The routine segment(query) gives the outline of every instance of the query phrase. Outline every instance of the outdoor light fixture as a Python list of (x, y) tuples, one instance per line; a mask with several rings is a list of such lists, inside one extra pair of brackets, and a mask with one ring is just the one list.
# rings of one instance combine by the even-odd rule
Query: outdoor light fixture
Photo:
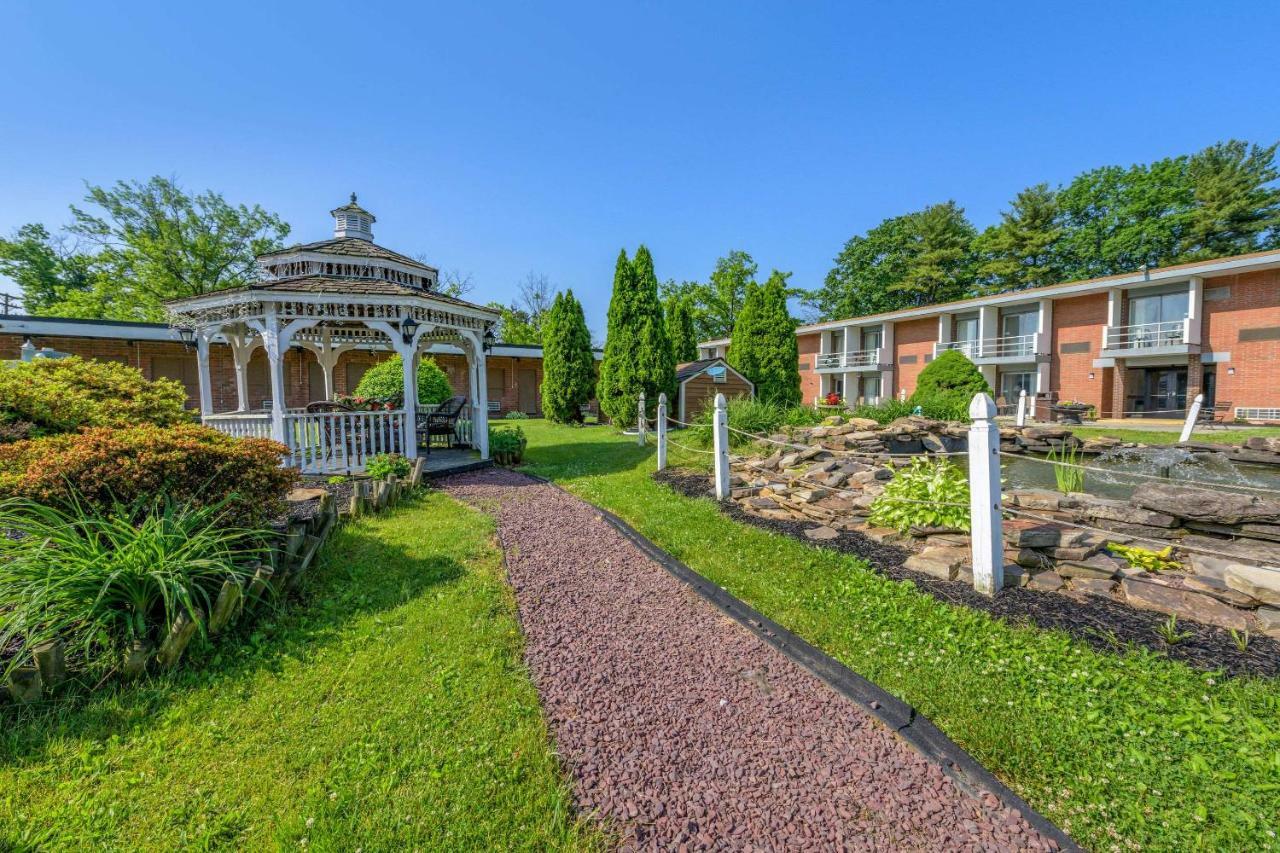
[(1091, 372), (1087, 375), (1089, 380), (1094, 380), (1095, 378), (1095, 373)]
[(178, 335), (184, 346), (189, 349), (195, 340), (195, 333), (194, 328), (183, 326), (177, 329)]
[(404, 343), (409, 344), (412, 342), (419, 325), (419, 324), (411, 315), (400, 322), (400, 327)]
[(483, 340), (483, 348), (486, 353), (492, 350), (493, 347), (496, 342), (496, 336), (494, 332), (494, 324), (490, 323), (486, 327)]
[(1228, 367), (1228, 375), (1235, 375), (1235, 368), (1233, 367)]

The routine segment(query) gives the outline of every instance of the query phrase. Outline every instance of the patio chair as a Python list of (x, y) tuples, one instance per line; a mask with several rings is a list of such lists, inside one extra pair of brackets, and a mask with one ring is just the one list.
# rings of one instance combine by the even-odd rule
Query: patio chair
[[(336, 461), (339, 449), (341, 449), (343, 460), (351, 458), (351, 444), (357, 440), (355, 436), (347, 435), (345, 430), (340, 430), (333, 419), (321, 419), (321, 425), (316, 439), (324, 450), (324, 463)], [(326, 400), (309, 402), (303, 411), (308, 414), (322, 414), (348, 412), (353, 411), (352, 407), (340, 402)], [(345, 447), (339, 448), (339, 438), (346, 437)]]
[(1226, 429), (1228, 423), (1231, 419), (1233, 407), (1231, 402), (1227, 401), (1216, 402), (1211, 406), (1202, 407), (1197, 422), (1197, 426), (1203, 429), (1211, 429), (1215, 428)]
[(455, 396), (441, 404), (432, 411), (421, 410), (418, 419), (417, 432), (420, 446), (424, 446), (428, 456), (434, 440), (438, 437), (444, 438), (446, 447), (452, 446), (456, 432), (457, 423), (467, 404), (467, 398), (463, 396)]

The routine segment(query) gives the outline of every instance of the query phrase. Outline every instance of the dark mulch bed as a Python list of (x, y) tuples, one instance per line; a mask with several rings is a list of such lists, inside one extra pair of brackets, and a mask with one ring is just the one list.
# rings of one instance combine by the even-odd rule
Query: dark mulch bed
[[(287, 503), (285, 511), (270, 520), (269, 526), (278, 531), (284, 531), (293, 523), (310, 521), (317, 513), (319, 506), (319, 498), (313, 500)], [(326, 477), (313, 477), (303, 477), (299, 485), (303, 488), (323, 488), (332, 495), (339, 510), (345, 509), (349, 505), (354, 489), (353, 481), (347, 479), (340, 483), (328, 483)]]
[[(990, 599), (965, 582), (941, 580), (903, 567), (904, 560), (913, 553), (897, 546), (879, 543), (855, 531), (842, 531), (836, 539), (814, 542), (803, 535), (805, 530), (820, 526), (815, 522), (771, 520), (748, 514), (732, 501), (722, 503), (722, 511), (735, 520), (788, 536), (815, 547), (832, 549), (864, 559), (879, 573), (896, 580), (910, 580), (921, 590), (940, 600), (986, 612), (1014, 624), (1033, 624), (1041, 628), (1061, 630), (1099, 650), (1114, 652), (1133, 645), (1153, 650), (1202, 670), (1238, 675), (1275, 676), (1280, 673), (1280, 641), (1259, 635), (1251, 636), (1246, 651), (1241, 652), (1228, 631), (1179, 618), (1178, 629), (1189, 636), (1173, 646), (1164, 642), (1156, 631), (1169, 618), (1162, 614), (1134, 609), (1121, 603), (1091, 596), (1079, 599), (1067, 595), (1016, 588), (1005, 589)], [(679, 494), (689, 497), (715, 497), (708, 475), (674, 468), (655, 473), (653, 478)]]

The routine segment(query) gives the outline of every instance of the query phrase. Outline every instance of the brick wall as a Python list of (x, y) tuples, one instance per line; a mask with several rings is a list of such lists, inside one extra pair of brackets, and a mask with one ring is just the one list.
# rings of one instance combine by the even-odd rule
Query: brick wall
[[(1050, 391), (1056, 391), (1060, 400), (1074, 400), (1094, 404), (1101, 411), (1109, 408), (1110, 389), (1103, 379), (1101, 369), (1093, 368), (1093, 360), (1099, 357), (1102, 336), (1107, 317), (1107, 295), (1103, 293), (1064, 299), (1055, 300), (1052, 308), (1053, 332), (1051, 346)], [(1063, 352), (1064, 344), (1068, 352)]]
[(803, 404), (810, 404), (818, 398), (821, 388), (821, 378), (815, 369), (815, 358), (820, 349), (820, 334), (815, 332), (797, 336), (797, 341), (799, 356), (801, 387), (801, 399)]
[[(909, 397), (914, 392), (917, 378), (928, 362), (932, 360), (933, 346), (937, 339), (938, 321), (935, 317), (895, 322), (894, 341), (894, 361), (896, 389), (882, 389), (882, 395), (886, 396), (905, 388)], [(904, 356), (909, 360), (904, 362)]]
[[(1205, 352), (1230, 353), (1230, 362), (1213, 364), (1216, 381), (1216, 401), (1244, 407), (1280, 407), (1280, 334), (1280, 269), (1206, 279), (1202, 337)], [(1239, 340), (1243, 331), (1247, 340)]]
[[(182, 381), (188, 392), (188, 407), (199, 408), (197, 361), (195, 351), (175, 342), (127, 341), (122, 339), (32, 336), (32, 344), (87, 358), (119, 362), (138, 368), (147, 379), (170, 378)], [(489, 400), (499, 400), (498, 417), (520, 407), (523, 382), (525, 408), (541, 414), (542, 358), (533, 356), (489, 356), (490, 381), (488, 387), (492, 392)], [(284, 356), (286, 407), (297, 408), (325, 397), (322, 372), (313, 354), (307, 350), (291, 347)], [(214, 411), (234, 411), (237, 405), (234, 364), (229, 347), (215, 343), (210, 349), (210, 370)], [(389, 357), (390, 353), (354, 350), (341, 355), (334, 371), (334, 391), (337, 396), (352, 394), (364, 370)], [(269, 369), (265, 351), (261, 346), (254, 351), (247, 370), (249, 409), (260, 409), (270, 397)], [(447, 374), (456, 394), (469, 396), (466, 358), (460, 355), (432, 356)], [(0, 360), (19, 360), (24, 335), (0, 334)]]

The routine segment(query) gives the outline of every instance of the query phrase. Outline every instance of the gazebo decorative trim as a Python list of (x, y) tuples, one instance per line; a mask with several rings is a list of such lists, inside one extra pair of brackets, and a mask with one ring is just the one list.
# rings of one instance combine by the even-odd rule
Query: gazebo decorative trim
[[(372, 215), (357, 206), (358, 223), (345, 226), (348, 235), (327, 243), (346, 244), (351, 254), (325, 253), (323, 264), (342, 268), (343, 275), (317, 274), (309, 252), (275, 253), (258, 258), (266, 276), (261, 282), (240, 288), (190, 297), (168, 303), (171, 324), (195, 332), (202, 422), (233, 435), (267, 435), (289, 447), (289, 462), (309, 472), (362, 470), (367, 457), (379, 452), (398, 452), (410, 458), (417, 456), (417, 367), (426, 347), (440, 342), (455, 345), (464, 352), (468, 365), (470, 443), (488, 459), (486, 337), (499, 318), (497, 311), (431, 291), (427, 283), (434, 282), (435, 269), (408, 260), (371, 242)], [(324, 373), (326, 399), (334, 397), (333, 371), (341, 355), (357, 347), (388, 349), (402, 356), (404, 367), (404, 406), (385, 412), (298, 412), (285, 408), (284, 353), (295, 344), (313, 353)], [(226, 342), (232, 351), (237, 387), (237, 412), (215, 413), (212, 404), (209, 347), (216, 338)], [(258, 346), (266, 349), (271, 387), (270, 413), (248, 411), (247, 367)], [(351, 215), (353, 204), (332, 212), (343, 231), (341, 216)]]

